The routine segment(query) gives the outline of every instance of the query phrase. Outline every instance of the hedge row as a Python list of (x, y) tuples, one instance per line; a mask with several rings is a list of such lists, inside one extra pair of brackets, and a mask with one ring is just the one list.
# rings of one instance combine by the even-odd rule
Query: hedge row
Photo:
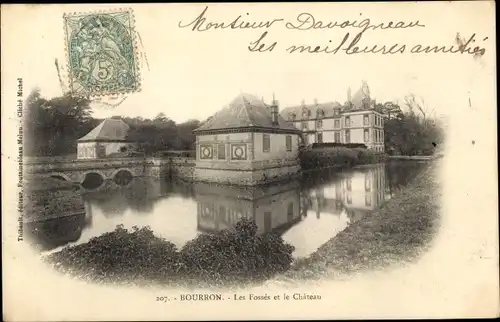
[(336, 166), (343, 167), (351, 167), (357, 165), (380, 162), (383, 158), (385, 154), (368, 149), (360, 148), (355, 148), (353, 149), (341, 147), (336, 147), (332, 148), (310, 149), (300, 150), (299, 157), (302, 169), (308, 170), (309, 169), (313, 169)]

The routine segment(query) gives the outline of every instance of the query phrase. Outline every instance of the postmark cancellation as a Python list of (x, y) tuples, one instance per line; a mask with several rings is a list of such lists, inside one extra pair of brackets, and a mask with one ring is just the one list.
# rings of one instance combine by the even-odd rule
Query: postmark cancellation
[(69, 82), (71, 91), (78, 96), (92, 97), (105, 96), (113, 96), (140, 91), (140, 73), (139, 69), (133, 11), (129, 9), (119, 9), (111, 11), (98, 11), (83, 13), (72, 13), (64, 15), (65, 44), (69, 75)]

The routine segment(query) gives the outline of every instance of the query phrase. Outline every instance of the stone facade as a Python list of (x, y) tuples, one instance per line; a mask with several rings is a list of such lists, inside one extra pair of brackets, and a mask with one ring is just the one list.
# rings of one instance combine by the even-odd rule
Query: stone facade
[(300, 169), (298, 158), (298, 151), (300, 136), (300, 132), (279, 116), (277, 102), (273, 101), (273, 105), (267, 105), (261, 100), (249, 95), (239, 95), (229, 106), (213, 116), (203, 125), (195, 131), (196, 137), (196, 164), (194, 172), (195, 181), (212, 182), (240, 185), (256, 185), (285, 179), (291, 177), (296, 176)]

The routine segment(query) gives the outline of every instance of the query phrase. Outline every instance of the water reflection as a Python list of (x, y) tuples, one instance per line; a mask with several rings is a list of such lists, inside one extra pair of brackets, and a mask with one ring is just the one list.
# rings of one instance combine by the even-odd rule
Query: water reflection
[(257, 234), (267, 233), (272, 231), (280, 233), (285, 231), (301, 220), (300, 185), (299, 181), (292, 181), (287, 183), (264, 187), (236, 187), (218, 186), (202, 183), (195, 183), (197, 208), (198, 230), (202, 232), (211, 232), (232, 227), (242, 218), (253, 219), (258, 228)]
[(87, 242), (92, 238), (113, 230), (120, 224), (129, 229), (135, 226), (150, 226), (157, 235), (167, 239), (180, 247), (200, 233), (209, 233), (233, 226), (239, 219), (244, 217), (253, 219), (257, 225), (259, 234), (274, 232), (280, 234), (285, 241), (295, 246), (294, 257), (307, 256), (350, 224), (367, 216), (395, 193), (418, 173), (422, 166), (408, 161), (403, 164), (380, 164), (343, 172), (325, 171), (308, 175), (300, 180), (263, 187), (231, 187), (202, 183), (188, 184), (142, 178), (134, 178), (131, 184), (121, 188), (114, 183), (107, 182), (97, 191), (90, 191), (85, 194), (87, 216), (82, 218), (63, 219), (54, 220), (49, 223), (38, 223), (38, 227), (33, 234), (36, 240), (47, 249), (57, 250), (68, 244), (78, 244)]

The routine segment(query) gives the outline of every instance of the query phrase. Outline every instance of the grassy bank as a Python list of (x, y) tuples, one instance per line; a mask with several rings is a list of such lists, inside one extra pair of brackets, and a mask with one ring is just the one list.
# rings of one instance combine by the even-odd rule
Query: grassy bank
[(24, 187), (26, 192), (23, 197), (24, 221), (29, 222), (39, 221), (68, 216), (76, 214), (85, 213), (84, 202), (82, 198), (80, 188), (71, 183), (64, 181), (51, 178), (42, 178), (34, 177), (26, 180)]
[(384, 158), (384, 154), (382, 153), (367, 149), (359, 148), (331, 147), (329, 148), (320, 148), (316, 149), (308, 148), (300, 151), (299, 156), (302, 170), (311, 170), (330, 167), (352, 167), (358, 165), (381, 162)]
[(394, 263), (411, 260), (419, 256), (423, 250), (430, 246), (432, 238), (436, 234), (440, 197), (440, 189), (436, 181), (435, 163), (430, 163), (422, 173), (379, 209), (373, 213), (354, 223), (323, 245), (315, 252), (308, 257), (297, 261), (290, 270), (285, 273), (285, 277), (292, 278), (312, 278), (334, 274), (352, 273), (370, 269), (382, 268)]

